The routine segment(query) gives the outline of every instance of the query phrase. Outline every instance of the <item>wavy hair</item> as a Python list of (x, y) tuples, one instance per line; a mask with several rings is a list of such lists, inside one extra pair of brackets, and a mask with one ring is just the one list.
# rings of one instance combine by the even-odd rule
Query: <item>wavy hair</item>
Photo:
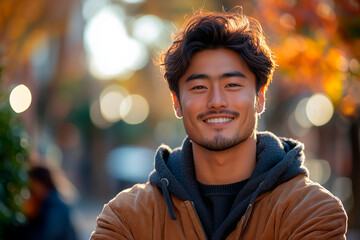
[(184, 23), (181, 31), (174, 35), (172, 44), (160, 57), (160, 64), (162, 68), (165, 79), (168, 83), (169, 88), (179, 97), (179, 90), (178, 81), (188, 68), (190, 64), (191, 57), (196, 53), (202, 50), (209, 49), (225, 48), (235, 51), (246, 62), (249, 69), (256, 76), (256, 88), (257, 92), (263, 87), (267, 88), (272, 79), (275, 63), (274, 56), (266, 42), (265, 35), (260, 24), (256, 19), (249, 17), (237, 12), (207, 12), (203, 10), (199, 10)]

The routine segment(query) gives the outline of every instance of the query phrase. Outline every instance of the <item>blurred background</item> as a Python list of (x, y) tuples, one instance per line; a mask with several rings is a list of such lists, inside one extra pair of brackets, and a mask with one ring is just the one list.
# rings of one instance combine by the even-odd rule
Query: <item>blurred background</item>
[(307, 162), (311, 179), (321, 184), (341, 199), (349, 215), (349, 239), (357, 239), (360, 227), (360, 157), (359, 146), (360, 82), (360, 4), (358, 0), (269, 0), (265, 1), (235, 0), (170, 1), (166, 0), (64, 0), (57, 2), (42, 0), (0, 0), (0, 177), (0, 221), (2, 226), (21, 225), (27, 219), (22, 207), (31, 194), (28, 188), (26, 170), (29, 166), (43, 162), (59, 170), (55, 176), (63, 176), (59, 187), (72, 209), (72, 217), (79, 239), (88, 239), (96, 223), (96, 217), (107, 202), (118, 192), (136, 182), (145, 182), (153, 166), (153, 155), (159, 144), (165, 143), (172, 147), (179, 146), (186, 135), (181, 120), (175, 119), (168, 88), (156, 63), (160, 53), (171, 44), (171, 35), (193, 11), (202, 8), (212, 11), (231, 10), (236, 6), (241, 5), (245, 14), (257, 18), (262, 25), (277, 59), (278, 66), (272, 84), (268, 90), (266, 111), (261, 117), (259, 129), (271, 131), (278, 135), (295, 138), (305, 143)]

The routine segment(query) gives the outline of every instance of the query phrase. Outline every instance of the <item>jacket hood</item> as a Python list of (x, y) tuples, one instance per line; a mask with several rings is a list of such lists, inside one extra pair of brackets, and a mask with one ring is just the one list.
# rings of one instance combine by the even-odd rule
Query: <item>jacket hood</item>
[[(252, 174), (247, 183), (238, 194), (228, 216), (220, 227), (212, 234), (212, 238), (216, 239), (220, 239), (226, 236), (235, 228), (237, 223), (244, 214), (249, 205), (253, 203), (258, 196), (277, 187), (279, 185), (291, 179), (300, 174), (309, 175), (304, 163), (305, 158), (304, 151), (304, 145), (296, 140), (285, 138), (280, 138), (269, 132), (257, 132), (257, 146), (256, 151), (257, 161), (256, 166)], [(186, 137), (181, 147), (172, 150), (167, 146), (163, 145), (158, 148), (155, 157), (155, 169), (149, 174), (149, 181), (159, 187), (166, 191), (168, 190), (171, 194), (184, 201), (188, 200), (193, 202), (202, 222), (204, 226), (209, 226), (211, 219), (201, 196), (195, 174), (192, 151), (192, 145), (189, 138)], [(162, 179), (167, 179), (167, 189), (164, 189), (164, 184)]]

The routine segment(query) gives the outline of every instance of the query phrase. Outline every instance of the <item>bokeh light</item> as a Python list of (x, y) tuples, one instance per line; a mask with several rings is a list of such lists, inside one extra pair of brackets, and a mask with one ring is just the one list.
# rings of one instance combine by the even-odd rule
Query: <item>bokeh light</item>
[(31, 103), (32, 99), (32, 96), (30, 90), (24, 85), (22, 84), (17, 86), (11, 91), (9, 99), (11, 107), (16, 113), (20, 113), (26, 111), (29, 107)]
[(22, 198), (26, 200), (30, 198), (31, 194), (29, 189), (25, 187), (23, 189), (22, 187), (20, 194), (22, 197)]
[(289, 13), (285, 13), (280, 16), (280, 24), (285, 28), (289, 30), (291, 30), (295, 28), (296, 22), (295, 18), (290, 14)]
[(337, 66), (339, 70), (343, 72), (347, 72), (349, 67), (349, 63), (347, 59), (343, 56), (340, 56), (337, 62)]
[[(284, 40), (283, 47), (281, 50), (286, 49), (286, 54), (283, 54), (279, 60), (287, 61), (287, 60), (297, 56), (300, 52), (305, 52), (307, 48), (307, 41), (305, 37), (301, 35), (291, 35)], [(281, 54), (280, 51), (279, 54)]]
[(90, 108), (90, 118), (93, 124), (97, 127), (103, 129), (110, 127), (113, 124), (109, 122), (103, 117), (103, 116), (101, 112), (100, 101), (98, 100), (96, 100), (92, 102)]
[(349, 63), (349, 69), (352, 73), (356, 73), (355, 74), (360, 72), (360, 65), (358, 61), (356, 61), (358, 60), (354, 58), (350, 60)]
[(144, 147), (136, 146), (124, 146), (111, 150), (106, 158), (106, 167), (109, 174), (114, 178), (120, 180), (135, 182), (146, 182), (149, 172), (151, 172), (153, 168), (153, 161), (154, 151), (150, 149)]
[(310, 128), (305, 127), (300, 125), (298, 120), (297, 120), (295, 116), (295, 112), (294, 112), (288, 117), (287, 121), (287, 125), (291, 133), (295, 136), (299, 137), (303, 136), (309, 132)]
[(353, 195), (352, 188), (352, 182), (350, 178), (346, 177), (337, 177), (333, 182), (331, 190), (333, 194), (337, 196), (344, 202), (348, 201), (352, 196)]
[(105, 119), (110, 122), (116, 122), (120, 120), (121, 118), (120, 111), (120, 107), (122, 103), (123, 100), (127, 97), (128, 93), (125, 89), (120, 86), (114, 85), (110, 85), (103, 90), (100, 96), (100, 109), (102, 114), (104, 118)]
[(134, 24), (133, 25), (133, 34), (135, 38), (145, 43), (145, 44), (157, 46), (161, 41), (162, 37), (162, 33), (164, 30), (164, 24), (162, 20), (158, 17), (153, 15), (144, 15), (135, 20)]
[(20, 146), (25, 149), (29, 147), (29, 141), (27, 137), (22, 137), (20, 142)]
[(91, 18), (85, 27), (84, 34), (84, 38), (85, 48), (88, 56), (89, 70), (96, 78), (103, 79), (112, 79), (128, 73), (126, 72), (137, 70), (142, 68), (148, 63), (148, 55), (146, 47), (139, 41), (129, 37), (126, 31), (126, 28), (123, 22), (122, 8), (118, 6), (113, 6), (111, 5), (103, 8)]
[(321, 93), (317, 93), (310, 97), (306, 105), (306, 113), (309, 120), (313, 125), (317, 126), (321, 126), (326, 124), (332, 117), (334, 112), (334, 108), (332, 103), (330, 99), (325, 94)]
[(308, 98), (304, 98), (298, 103), (296, 108), (295, 110), (295, 114), (294, 116), (297, 123), (303, 128), (308, 128), (312, 127), (312, 125), (308, 118), (307, 119), (306, 108), (307, 104), (309, 99)]
[(307, 159), (305, 163), (305, 164), (308, 169), (310, 173), (310, 178), (311, 180), (320, 184), (325, 184), (329, 179), (331, 175), (331, 168), (329, 162), (325, 160), (319, 159)]
[(340, 102), (339, 107), (342, 113), (348, 116), (356, 116), (357, 112), (356, 107), (356, 101), (353, 96), (349, 95), (347, 96), (345, 96)]
[[(304, 143), (311, 180), (322, 184), (345, 201), (344, 206), (349, 215), (357, 218), (356, 222), (349, 218), (349, 226), (359, 226), (360, 216), (349, 207), (353, 203), (355, 209), (359, 209), (360, 199), (356, 191), (351, 192), (351, 179), (337, 177), (350, 177), (353, 181), (353, 189), (358, 189), (356, 175), (360, 170), (356, 164), (359, 147), (358, 141), (360, 94), (360, 51), (358, 11), (360, 6), (357, 0), (343, 1), (324, 0), (312, 1), (284, 0), (252, 1), (192, 1), (99, 0), (83, 0), (79, 1), (63, 1), (57, 5), (47, 1), (0, 1), (0, 8), (5, 16), (1, 16), (0, 29), (4, 30), (0, 40), (3, 53), (0, 65), (4, 70), (0, 75), (0, 79), (6, 93), (23, 82), (31, 91), (29, 107), (24, 113), (16, 114), (9, 105), (11, 117), (20, 117), (29, 133), (29, 138), (23, 137), (17, 129), (18, 122), (3, 120), (14, 126), (10, 132), (21, 137), (13, 144), (20, 150), (36, 151), (44, 160), (60, 165), (86, 198), (81, 198), (75, 213), (76, 223), (80, 228), (80, 235), (88, 240), (94, 225), (94, 221), (107, 197), (122, 190), (128, 180), (127, 174), (135, 173), (148, 164), (153, 167), (153, 152), (145, 163), (135, 160), (129, 155), (139, 153), (141, 147), (152, 149), (163, 142), (172, 148), (180, 146), (186, 134), (182, 121), (174, 117), (170, 102), (167, 85), (157, 64), (150, 64), (158, 61), (159, 54), (172, 43), (171, 37), (192, 14), (196, 10), (203, 7), (209, 11), (221, 11), (222, 5), (228, 11), (243, 11), (235, 6), (243, 5), (244, 14), (254, 17), (260, 21), (276, 59), (277, 67), (272, 85), (269, 89), (269, 110), (262, 116), (260, 129), (271, 131), (280, 136), (295, 138)], [(129, 146), (136, 143), (136, 148), (127, 151), (121, 164), (118, 155), (114, 154), (113, 163), (105, 172), (106, 157), (111, 150)], [(27, 155), (18, 153), (15, 158), (17, 162), (27, 162)], [(29, 192), (24, 191), (19, 195), (24, 199), (29, 198)], [(18, 102), (26, 95), (18, 94), (13, 102)], [(152, 169), (143, 171), (144, 182)], [(21, 199), (17, 196), (12, 203), (22, 205)], [(317, 92), (323, 92), (322, 99), (316, 99)], [(7, 107), (8, 97), (0, 107)], [(137, 156), (133, 158), (144, 160), (144, 156)], [(19, 214), (11, 220), (23, 218)], [(9, 185), (9, 190), (14, 190), (14, 186)]]
[(147, 100), (143, 97), (139, 95), (130, 95), (124, 99), (121, 104), (120, 109), (120, 114), (124, 121), (129, 124), (138, 124), (143, 122), (147, 117), (149, 113), (149, 105)]
[(91, 19), (99, 10), (106, 6), (108, 1), (106, 0), (84, 0), (83, 3), (82, 10), (82, 14), (83, 18), (87, 21)]
[(328, 20), (333, 20), (335, 17), (335, 13), (332, 7), (326, 2), (321, 2), (317, 5), (316, 12), (320, 17), (321, 17)]
[(119, 111), (118, 112), (121, 103), (124, 97), (121, 93), (114, 91), (110, 91), (112, 92), (108, 92), (102, 96), (100, 101), (101, 111), (105, 119), (111, 122), (115, 122), (121, 119)]
[(143, 0), (122, 0), (122, 2), (130, 4), (137, 4), (142, 3), (145, 1)]

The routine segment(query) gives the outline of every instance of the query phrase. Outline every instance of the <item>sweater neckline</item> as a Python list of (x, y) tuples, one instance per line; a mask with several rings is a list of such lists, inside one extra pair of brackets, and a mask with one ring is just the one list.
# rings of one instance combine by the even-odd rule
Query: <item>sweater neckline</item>
[(212, 185), (204, 184), (198, 181), (197, 181), (199, 188), (201, 192), (205, 197), (209, 196), (218, 195), (233, 195), (239, 193), (240, 190), (245, 186), (249, 179), (246, 179), (241, 181), (229, 184), (217, 185)]

